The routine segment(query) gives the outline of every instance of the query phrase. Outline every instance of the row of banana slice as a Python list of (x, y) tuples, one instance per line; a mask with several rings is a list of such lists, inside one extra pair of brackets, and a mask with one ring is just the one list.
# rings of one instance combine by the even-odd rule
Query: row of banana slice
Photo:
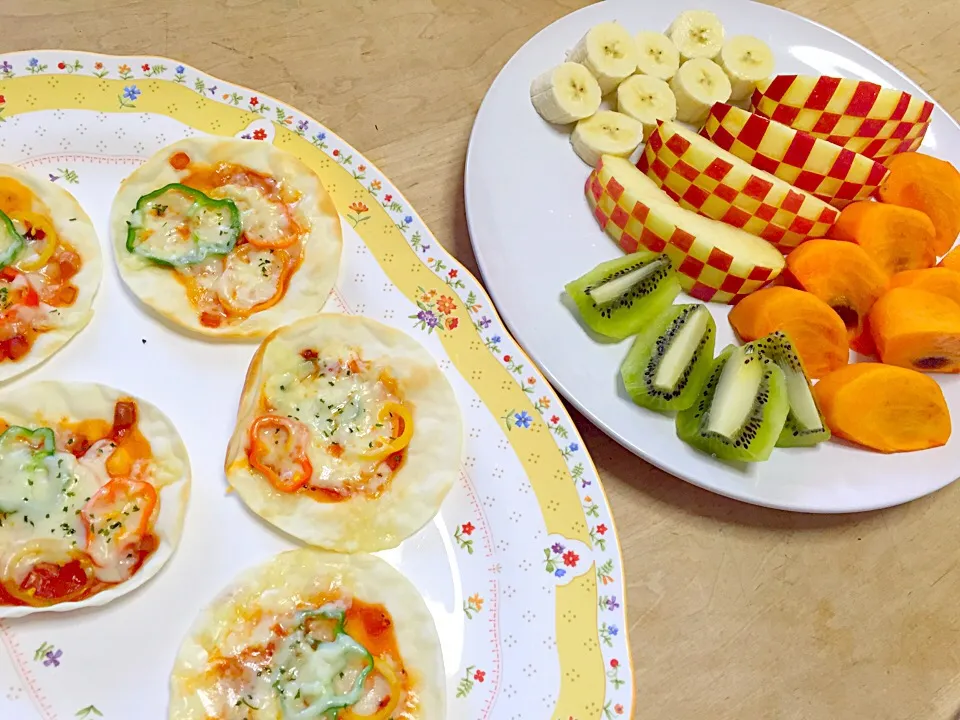
[[(531, 100), (538, 113), (548, 122), (560, 124), (578, 122), (571, 135), (571, 144), (579, 157), (594, 166), (602, 154), (629, 155), (652, 133), (658, 121), (675, 119), (697, 125), (703, 122), (711, 106), (717, 102), (739, 102), (749, 97), (757, 83), (773, 74), (774, 54), (764, 42), (752, 36), (736, 36), (726, 40), (723, 25), (714, 13), (702, 10), (681, 12), (665, 33), (642, 31), (633, 38), (623, 26), (612, 21), (592, 27), (568, 54), (567, 61), (535, 78), (531, 85)], [(603, 97), (616, 90), (616, 111), (599, 110)]]

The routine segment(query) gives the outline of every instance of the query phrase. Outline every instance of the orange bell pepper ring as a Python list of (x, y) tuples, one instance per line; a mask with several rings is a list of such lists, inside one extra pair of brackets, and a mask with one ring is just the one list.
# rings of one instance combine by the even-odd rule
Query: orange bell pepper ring
[(251, 467), (261, 473), (278, 491), (289, 493), (297, 491), (307, 483), (313, 472), (312, 465), (307, 455), (307, 447), (309, 443), (309, 432), (304, 424), (292, 419), (275, 415), (264, 415), (257, 418), (251, 425), (249, 432), (248, 457)]
[(136, 542), (147, 534), (158, 502), (158, 493), (154, 486), (148, 482), (126, 478), (114, 478), (101, 487), (82, 509), (81, 516), (87, 531), (87, 550), (97, 565), (110, 548), (100, 546), (106, 544), (121, 548)]

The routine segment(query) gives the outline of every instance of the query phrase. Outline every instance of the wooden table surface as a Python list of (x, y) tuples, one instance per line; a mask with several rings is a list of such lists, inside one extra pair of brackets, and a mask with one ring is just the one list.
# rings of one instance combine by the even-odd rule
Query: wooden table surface
[[(960, 571), (956, 571), (960, 484), (903, 507), (867, 514), (829, 517), (797, 515), (747, 506), (697, 489), (636, 459), (577, 415), (576, 421), (601, 472), (616, 517), (626, 565), (630, 628), (638, 689), (637, 718), (908, 720), (960, 718)], [(195, 0), (3, 0), (0, 4), (0, 50), (59, 48), (168, 56), (284, 100), (328, 124), (380, 166), (417, 208), (439, 240), (476, 273), (465, 222), (462, 179), (468, 136), (477, 107), (502, 64), (536, 31), (587, 2), (580, 0), (298, 0), (202, 2)], [(956, 117), (960, 108), (960, 49), (954, 39), (960, 30), (960, 0), (775, 0), (772, 4), (801, 13), (862, 43), (910, 75)]]

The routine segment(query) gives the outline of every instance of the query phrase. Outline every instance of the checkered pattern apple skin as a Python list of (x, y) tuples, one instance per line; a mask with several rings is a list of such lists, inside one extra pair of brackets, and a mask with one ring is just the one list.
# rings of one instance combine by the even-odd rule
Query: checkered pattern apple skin
[(746, 263), (720, 250), (667, 220), (654, 209), (631, 196), (609, 172), (605, 172), (602, 163), (590, 174), (585, 184), (585, 194), (594, 216), (601, 228), (628, 254), (641, 249), (666, 253), (674, 264), (682, 288), (693, 297), (702, 301), (734, 304), (776, 277), (781, 269), (765, 268)]
[(700, 134), (714, 143), (757, 168), (765, 171), (839, 208), (855, 201), (868, 199), (873, 195), (888, 172), (883, 165), (865, 156), (787, 126), (727, 104), (718, 103), (713, 106)]
[(826, 236), (839, 215), (836, 209), (806, 193), (781, 183), (779, 187), (760, 176), (753, 174), (745, 163), (734, 164), (714, 154), (690, 152), (691, 144), (678, 134), (669, 135), (661, 124), (651, 135), (636, 166), (683, 207), (710, 218), (724, 222), (770, 242), (783, 252), (787, 252), (809, 238)]
[(753, 108), (758, 114), (879, 161), (901, 152), (918, 149), (931, 122), (934, 104), (898, 90), (886, 89), (874, 83), (827, 77), (781, 75), (757, 87), (752, 99)]

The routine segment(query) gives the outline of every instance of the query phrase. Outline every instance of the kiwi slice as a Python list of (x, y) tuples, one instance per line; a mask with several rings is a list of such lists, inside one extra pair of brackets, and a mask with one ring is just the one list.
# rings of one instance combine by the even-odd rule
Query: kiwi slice
[(716, 327), (708, 308), (701, 304), (673, 305), (639, 333), (621, 366), (620, 373), (626, 389), (635, 404), (655, 410), (684, 410), (694, 403), (709, 373), (715, 347)]
[(676, 423), (678, 436), (693, 447), (724, 460), (750, 462), (767, 460), (783, 429), (789, 407), (784, 375), (775, 363), (762, 355), (756, 346), (749, 344), (741, 347), (729, 346), (713, 361), (708, 378), (696, 402), (689, 408), (678, 413)]
[(567, 284), (564, 288), (576, 305), (585, 323), (595, 332), (613, 338), (622, 339), (634, 334), (651, 322), (671, 304), (680, 291), (680, 286), (668, 255), (642, 251), (602, 263), (581, 277)]
[(825, 423), (816, 401), (801, 361), (788, 335), (780, 330), (751, 343), (760, 349), (761, 354), (778, 365), (785, 377), (789, 410), (783, 430), (776, 444), (780, 447), (812, 446), (829, 439), (831, 434)]

